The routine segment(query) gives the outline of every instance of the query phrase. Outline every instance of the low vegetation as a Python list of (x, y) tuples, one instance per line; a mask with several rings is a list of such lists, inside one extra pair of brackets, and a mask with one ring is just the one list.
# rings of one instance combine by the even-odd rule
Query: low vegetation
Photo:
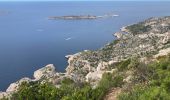
[(135, 35), (136, 34), (145, 33), (143, 32), (148, 32), (151, 28), (151, 26), (147, 25), (146, 27), (143, 23), (139, 23), (137, 24), (136, 24), (129, 26), (126, 27), (129, 31)]
[[(97, 87), (93, 88), (87, 83), (75, 83), (73, 80), (66, 78), (62, 81), (61, 80), (61, 85), (57, 88), (53, 85), (49, 83), (44, 82), (30, 82), (32, 83), (23, 82), (18, 91), (18, 92), (12, 95), (12, 100), (102, 100), (110, 89), (114, 87), (118, 87), (122, 88), (122, 92), (121, 93), (118, 97), (119, 100), (169, 100), (170, 96), (170, 56), (164, 56), (159, 58), (155, 61), (151, 63), (146, 65), (147, 64), (142, 63), (135, 59), (129, 59), (121, 62), (117, 65), (115, 66), (119, 69), (117, 74), (113, 73), (115, 74), (107, 73), (103, 74), (103, 76)], [(132, 82), (128, 84), (122, 81), (125, 77), (124, 74), (120, 74), (123, 72), (130, 71), (128, 70), (133, 71), (133, 77), (131, 81)]]
[(61, 86), (58, 88), (49, 83), (45, 83), (35, 82), (30, 83), (24, 82), (20, 87), (17, 93), (13, 94), (12, 99), (13, 100), (101, 100), (110, 88), (113, 87), (121, 86), (123, 83), (123, 78), (120, 76), (119, 75), (115, 76), (114, 75), (109, 73), (105, 73), (103, 76), (102, 80), (100, 81), (98, 86), (94, 89), (87, 83), (76, 83), (73, 81), (67, 78), (65, 79), (61, 82)]
[[(158, 62), (154, 62), (144, 67), (143, 68), (146, 68), (142, 70), (142, 69), (141, 65), (138, 69), (137, 67), (138, 73), (135, 74), (138, 76), (138, 80), (137, 81), (141, 83), (136, 84), (130, 89), (126, 90), (120, 94), (119, 99), (120, 100), (169, 100), (170, 96), (170, 60), (169, 56), (159, 57)], [(139, 76), (141, 77), (142, 75), (143, 79), (139, 78)], [(142, 80), (144, 81), (141, 81)]]

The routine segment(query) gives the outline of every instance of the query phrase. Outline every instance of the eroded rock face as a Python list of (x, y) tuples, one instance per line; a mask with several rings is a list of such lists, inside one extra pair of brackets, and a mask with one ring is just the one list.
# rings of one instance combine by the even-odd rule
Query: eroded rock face
[(43, 79), (45, 80), (43, 81), (47, 81), (47, 80), (44, 79), (49, 79), (48, 81), (50, 82), (53, 82), (54, 84), (58, 83), (56, 81), (63, 78), (62, 76), (64, 76), (59, 74), (61, 73), (56, 73), (55, 68), (53, 64), (48, 64), (50, 65), (47, 65), (44, 67), (34, 72), (34, 78), (36, 79), (31, 79), (26, 77), (21, 79), (18, 81), (10, 84), (6, 91), (7, 92), (0, 92), (0, 99), (3, 99), (1, 98), (6, 97), (10, 99), (11, 94), (15, 93), (15, 91), (16, 93), (19, 87), (23, 82), (27, 82), (30, 83), (28, 82), (38, 81), (42, 79)]
[(0, 99), (4, 99), (2, 98), (7, 97), (9, 98), (11, 95), (11, 93), (4, 92), (0, 92)]
[(47, 65), (44, 67), (34, 72), (34, 78), (37, 80), (41, 79), (43, 77), (50, 77), (54, 75), (56, 73), (55, 68), (53, 64), (48, 64), (50, 65)]

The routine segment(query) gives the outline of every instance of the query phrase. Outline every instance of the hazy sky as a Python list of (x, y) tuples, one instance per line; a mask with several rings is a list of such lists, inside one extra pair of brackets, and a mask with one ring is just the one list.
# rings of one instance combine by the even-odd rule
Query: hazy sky
[[(107, 1), (105, 0), (0, 0), (1, 1)], [(170, 0), (106, 0), (109, 1), (170, 1)]]

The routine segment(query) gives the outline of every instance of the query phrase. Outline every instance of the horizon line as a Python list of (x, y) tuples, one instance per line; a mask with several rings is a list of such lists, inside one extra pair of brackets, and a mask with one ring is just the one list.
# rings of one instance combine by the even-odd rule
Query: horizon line
[(98, 2), (109, 2), (107, 1), (114, 2), (170, 2), (169, 0), (164, 0), (160, 1), (158, 0), (154, 1), (150, 0), (138, 0), (140, 1), (132, 0), (127, 0), (129, 1), (125, 0), (113, 0), (115, 1), (111, 0), (107, 0), (103, 1), (99, 0), (90, 0), (92, 1), (83, 0), (79, 1), (81, 0), (72, 0), (74, 1), (66, 0), (60, 0), (56, 1), (52, 0), (44, 1), (31, 1), (33, 0), (29, 1), (25, 1), (17, 0), (15, 1), (0, 1), (1, 2), (86, 2), (84, 1), (89, 2), (95, 2), (93, 1)]
[(23, 0), (25, 1), (21, 0), (0, 0), (0, 2), (62, 2), (66, 1), (71, 2), (78, 1), (82, 2), (80, 1), (89, 1), (87, 2), (96, 1), (100, 2), (111, 1), (117, 1), (115, 2), (124, 1), (124, 2), (128, 1), (141, 2), (141, 1), (150, 2), (150, 1), (152, 2), (156, 2), (160, 1), (158, 2), (165, 1), (170, 1), (170, 0)]

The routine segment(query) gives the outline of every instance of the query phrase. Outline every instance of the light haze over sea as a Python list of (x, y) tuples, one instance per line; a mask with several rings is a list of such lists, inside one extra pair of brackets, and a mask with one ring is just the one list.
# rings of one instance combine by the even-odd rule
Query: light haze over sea
[[(33, 72), (38, 69), (48, 64), (53, 64), (56, 66), (56, 70), (64, 72), (67, 65), (67, 60), (65, 59), (65, 55), (72, 54), (87, 49), (91, 50), (95, 50), (103, 46), (110, 41), (114, 40), (113, 33), (118, 31), (123, 26), (141, 21), (147, 18), (153, 17), (164, 16), (170, 16), (170, 2), (147, 2), (109, 1), (104, 2), (104, 1), (99, 2), (95, 1), (87, 2), (89, 1), (79, 2), (80, 1), (68, 2), (62, 2), (0, 2), (0, 90), (3, 91), (8, 87), (11, 82), (14, 82), (24, 77), (28, 77), (32, 78)], [(50, 16), (79, 15), (104, 15), (110, 13), (119, 14), (119, 17), (106, 18), (94, 20), (48, 20), (49, 15)]]

